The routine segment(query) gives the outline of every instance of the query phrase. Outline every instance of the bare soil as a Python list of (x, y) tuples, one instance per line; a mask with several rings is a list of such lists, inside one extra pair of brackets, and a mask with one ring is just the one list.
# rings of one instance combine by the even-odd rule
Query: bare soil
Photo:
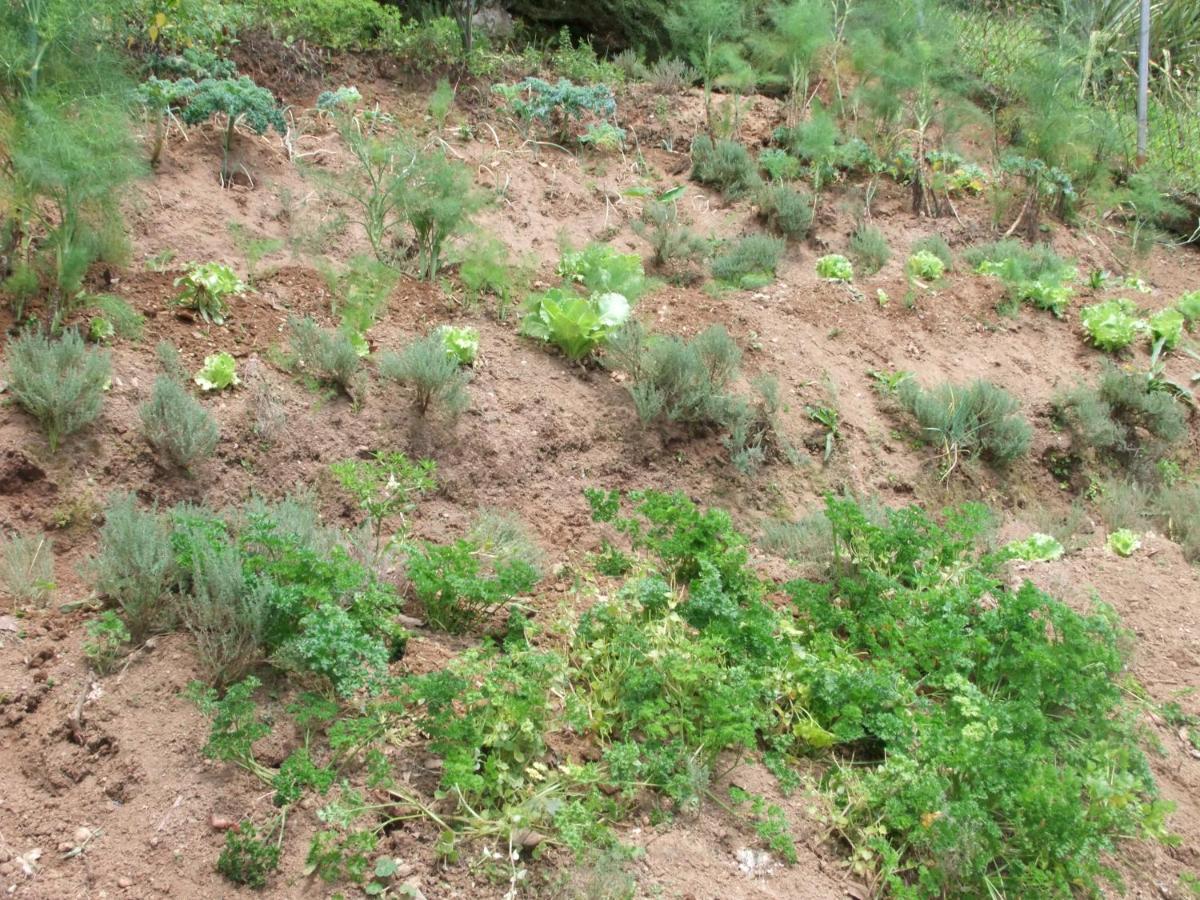
[[(218, 135), (203, 127), (173, 138), (160, 171), (128, 200), (134, 259), (126, 269), (94, 272), (94, 287), (118, 294), (148, 317), (144, 341), (114, 345), (114, 376), (101, 419), (52, 457), (34, 424), (11, 403), (0, 406), (0, 528), (51, 533), (57, 554), (54, 604), (17, 620), (0, 600), (0, 885), (8, 896), (28, 898), (246, 897), (213, 870), (223, 836), (212, 820), (264, 813), (271, 798), (249, 774), (201, 758), (208, 723), (180, 694), (197, 670), (185, 636), (160, 635), (107, 678), (91, 674), (80, 651), (91, 589), (86, 571), (103, 505), (118, 490), (164, 505), (187, 499), (219, 506), (314, 486), (330, 521), (354, 522), (354, 511), (328, 482), (328, 464), (378, 448), (436, 459), (440, 487), (413, 518), (419, 536), (442, 539), (458, 532), (481, 506), (514, 511), (533, 529), (557, 575), (544, 582), (532, 604), (546, 616), (575, 602), (570, 575), (600, 543), (581, 492), (587, 486), (675, 489), (728, 509), (751, 535), (767, 517), (797, 517), (816, 508), (824, 492), (845, 488), (895, 504), (943, 505), (969, 498), (991, 503), (1015, 537), (1068, 508), (1070, 500), (1040, 459), (1063, 439), (1045, 421), (1053, 392), (1099, 372), (1102, 358), (1081, 340), (1076, 309), (1091, 300), (1084, 289), (1064, 322), (1027, 308), (1011, 319), (997, 316), (998, 282), (961, 272), (905, 309), (903, 263), (911, 242), (936, 230), (957, 247), (991, 236), (990, 212), (982, 201), (961, 201), (955, 217), (930, 221), (909, 215), (907, 191), (884, 184), (873, 206), (873, 221), (889, 238), (894, 258), (879, 274), (856, 281), (857, 292), (816, 279), (812, 262), (826, 247), (841, 251), (853, 226), (845, 185), (823, 197), (813, 240), (790, 251), (776, 282), (760, 291), (711, 295), (697, 288), (666, 286), (641, 300), (636, 314), (657, 330), (689, 335), (722, 322), (746, 350), (745, 374), (776, 373), (790, 407), (784, 421), (809, 458), (795, 468), (775, 466), (753, 481), (737, 476), (718, 441), (643, 430), (622, 384), (605, 372), (577, 367), (516, 334), (514, 323), (460, 308), (440, 286), (402, 280), (371, 339), (381, 348), (397, 347), (438, 322), (467, 322), (482, 334), (469, 411), (455, 425), (421, 423), (403, 392), (375, 383), (361, 408), (311, 391), (274, 362), (287, 316), (308, 314), (328, 323), (330, 295), (311, 255), (275, 254), (225, 328), (214, 328), (170, 308), (174, 276), (188, 259), (242, 263), (229, 223), (276, 237), (295, 237), (331, 213), (276, 136), (238, 138), (244, 176), (229, 190), (218, 186)], [(551, 280), (560, 240), (598, 240), (645, 253), (630, 227), (638, 207), (623, 191), (642, 182), (664, 187), (686, 179), (686, 147), (703, 114), (698, 95), (669, 97), (665, 122), (655, 96), (641, 90), (619, 99), (625, 126), (637, 134), (642, 152), (601, 158), (530, 145), (464, 86), (460, 103), (470, 106), (474, 141), (458, 137), (467, 112), (455, 109), (442, 139), (503, 197), (479, 221)], [(866, 895), (802, 797), (782, 798), (761, 768), (742, 764), (724, 778), (784, 804), (795, 827), (800, 863), (742, 871), (737, 852), (759, 847), (748, 828), (717, 807), (666, 826), (634, 821), (623, 836), (646, 851), (633, 868), (640, 898), (814, 898)], [(1156, 703), (1173, 699), (1200, 714), (1200, 578), (1172, 543), (1154, 535), (1131, 560), (1104, 550), (1104, 529), (1091, 526), (1085, 550), (1016, 573), (1082, 607), (1095, 596), (1114, 606), (1135, 637), (1130, 674)], [(924, 383), (985, 377), (1016, 394), (1038, 427), (1034, 452), (1005, 476), (971, 466), (943, 485), (928, 451), (910, 441), (871, 384), (872, 370), (912, 370)], [(175, 343), (192, 369), (217, 348), (233, 351), (244, 378), (264, 380), (284, 416), (278, 439), (264, 442), (251, 429), (257, 411), (248, 386), (206, 401), (223, 432), (217, 455), (191, 478), (163, 469), (139, 433), (136, 406), (147, 398), (156, 369), (152, 347), (162, 339)], [(1180, 872), (1200, 872), (1200, 758), (1146, 706), (1150, 758), (1164, 795), (1178, 805), (1169, 822), (1181, 840), (1175, 848), (1131, 840), (1115, 862), (1127, 878), (1127, 897), (1177, 897)], [(407, 862), (427, 898), (500, 897), (508, 885), (475, 881), (464, 866), (441, 868), (433, 857), (434, 829), (415, 823), (391, 833), (384, 848)], [(1155, 291), (1138, 301), (1157, 308), (1200, 283), (1200, 259), (1193, 252), (1156, 250), (1139, 271)], [(282, 873), (262, 897), (325, 897), (329, 887), (300, 875), (315, 820), (309, 808), (290, 820)], [(752, 211), (690, 184), (683, 205), (699, 232), (731, 236), (754, 228)], [(370, 62), (359, 62), (356, 82), (368, 100), (423, 131), (424, 95), (378, 79)], [(1054, 226), (1049, 240), (1083, 270), (1118, 267), (1106, 236)], [(598, 874), (551, 856), (530, 888), (546, 896), (585, 896)], [(470, 642), (419, 629), (397, 672), (438, 668)], [(314, 166), (344, 165), (329, 127), (307, 119), (308, 133), (292, 142), (299, 161)], [(828, 466), (804, 405), (834, 402), (841, 412), (843, 437)], [(760, 97), (747, 116), (741, 138), (753, 144), (781, 120), (777, 104)], [(312, 107), (319, 85), (300, 77), (274, 85), (296, 110)], [(362, 236), (351, 229), (324, 249), (336, 261), (364, 249)], [(411, 755), (395, 762), (427, 780), (431, 760)], [(261, 749), (268, 762), (296, 738), (284, 734)], [(1169, 373), (1186, 381), (1192, 370), (1172, 359)], [(173, 252), (161, 273), (145, 264)], [(884, 308), (874, 301), (880, 288), (894, 299)], [(1125, 362), (1145, 365), (1141, 349)]]

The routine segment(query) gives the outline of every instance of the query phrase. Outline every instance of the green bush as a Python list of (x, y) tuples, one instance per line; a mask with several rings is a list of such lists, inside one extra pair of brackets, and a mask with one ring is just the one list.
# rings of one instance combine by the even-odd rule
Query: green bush
[(445, 343), (441, 335), (434, 332), (409, 344), (404, 350), (398, 353), (390, 351), (380, 355), (378, 359), (378, 368), (381, 376), (411, 387), (415, 390), (414, 403), (419, 414), (424, 417), (432, 410), (440, 410), (451, 419), (455, 418), (468, 407), (470, 401), (466, 388), (470, 376), (461, 368), (457, 358), (447, 353)]
[(160, 375), (155, 382), (150, 400), (138, 407), (143, 431), (152, 446), (175, 465), (186, 470), (211, 456), (219, 440), (219, 431), (212, 417), (196, 399), (191, 396), (181, 383), (166, 375)]
[(432, 280), (440, 270), (447, 240), (467, 226), (472, 215), (485, 205), (485, 196), (474, 190), (472, 173), (464, 164), (448, 158), (442, 150), (423, 150), (407, 135), (379, 137), (364, 132), (352, 119), (342, 116), (338, 129), (351, 155), (353, 166), (337, 173), (314, 169), (310, 171), (326, 191), (355, 206), (354, 221), (362, 226), (378, 260), (390, 264), (398, 264), (404, 255), (399, 230), (406, 223), (411, 230), (417, 247), (416, 272), (421, 279)]
[(103, 394), (108, 385), (110, 372), (110, 356), (108, 352), (89, 348), (76, 330), (65, 331), (59, 339), (51, 339), (42, 334), (30, 332), (9, 342), (7, 349), (7, 379), (10, 392), (17, 403), (38, 421), (46, 435), (52, 452), (57, 450), (61, 440), (84, 427), (98, 416), (103, 404)]
[(701, 184), (715, 188), (729, 198), (734, 199), (751, 193), (760, 183), (755, 162), (744, 145), (731, 140), (719, 140), (714, 143), (707, 135), (699, 135), (694, 139), (691, 147), (692, 165), (692, 179)]
[(175, 562), (171, 541), (172, 528), (168, 518), (154, 510), (144, 511), (138, 509), (136, 498), (131, 494), (114, 496), (106, 509), (104, 523), (100, 530), (97, 553), (91, 564), (91, 573), (97, 594), (116, 603), (120, 608), (133, 641), (140, 643), (150, 634), (169, 623), (169, 593), (175, 581)]
[(334, 50), (364, 50), (377, 48), (383, 35), (399, 27), (400, 16), (395, 8), (378, 4), (372, 0), (258, 0), (257, 6), (265, 22), (288, 41), (298, 40)]
[(386, 311), (389, 299), (399, 276), (396, 270), (368, 256), (356, 255), (350, 259), (345, 268), (339, 272), (331, 267), (322, 267), (322, 273), (333, 297), (330, 312), (339, 319), (341, 329), (352, 343), (359, 356), (366, 356), (369, 350), (366, 334)]
[[(71, 299), (80, 292), (88, 266), (98, 258), (119, 264), (127, 251), (119, 203), (125, 186), (144, 171), (124, 107), (101, 94), (73, 103), (34, 98), (10, 109), (2, 129), (10, 173), (4, 186), (11, 212), (5, 216), (5, 226), (31, 237), (14, 245), (16, 283), (7, 285), (23, 295), (36, 292), (39, 272), (54, 286), (53, 326), (59, 325)], [(100, 53), (93, 46), (85, 55)], [(33, 33), (45, 33), (35, 24)]]
[(90, 300), (112, 327), (114, 336), (133, 341), (141, 339), (146, 318), (139, 313), (126, 301), (114, 295), (102, 294), (94, 297)]
[(470, 302), (478, 302), (486, 293), (495, 296), (497, 303), (496, 314), (499, 319), (504, 320), (515, 295), (527, 280), (527, 274), (522, 267), (509, 264), (510, 252), (503, 242), (494, 238), (478, 238), (462, 250), (459, 265), (459, 278), (467, 292)]
[[(1099, 893), (1099, 882), (1112, 876), (1106, 857), (1125, 834), (1164, 834), (1164, 808), (1159, 802), (1123, 689), (1126, 638), (1107, 607), (1079, 613), (1029, 584), (1011, 588), (995, 555), (980, 555), (976, 549), (987, 523), (986, 510), (976, 505), (949, 511), (941, 524), (915, 508), (889, 511), (884, 524), (874, 524), (850, 501), (830, 500), (827, 507), (839, 560), (827, 583), (799, 582), (789, 586), (798, 618), (818, 637), (808, 645), (817, 655), (799, 667), (811, 689), (805, 707), (846, 751), (855, 751), (861, 765), (834, 767), (829, 787), (840, 802), (836, 829), (852, 846), (867, 849), (880, 884), (900, 896), (979, 895), (1070, 897), (1080, 890)], [(1071, 854), (1046, 853), (1046, 847), (1077, 847)]]
[(753, 289), (768, 284), (774, 279), (777, 266), (786, 249), (786, 243), (781, 239), (762, 234), (752, 234), (737, 239), (719, 250), (712, 259), (711, 268), (714, 277), (723, 282), (747, 289)]
[(616, 103), (611, 89), (604, 83), (577, 85), (562, 77), (555, 85), (535, 77), (529, 77), (514, 85), (498, 84), (492, 86), (493, 92), (500, 96), (517, 121), (524, 133), (535, 123), (548, 129), (552, 138), (562, 143), (567, 143), (576, 138), (576, 124), (589, 115), (605, 121), (616, 115)]
[(189, 377), (181, 355), (177, 347), (169, 341), (164, 340), (157, 343), (155, 347), (155, 356), (162, 374), (180, 382), (186, 382)]
[(320, 529), (313, 530), (311, 515), (296, 517), (295, 504), (255, 505), (222, 517), (202, 508), (179, 506), (173, 512), (172, 543), (178, 575), (176, 605), (181, 619), (196, 640), (199, 658), (211, 682), (219, 686), (235, 681), (266, 659), (281, 669), (319, 678), (341, 697), (377, 680), (388, 659), (403, 649), (404, 632), (394, 619), (398, 601), (393, 589), (378, 582), (372, 571), (351, 557), (339, 534), (331, 542)]
[(475, 540), (461, 539), (452, 544), (441, 546), (427, 543), (410, 552), (407, 563), (407, 574), (416, 596), (423, 604), (430, 624), (441, 629), (454, 632), (464, 631), (489, 617), (497, 610), (518, 595), (526, 593), (534, 587), (539, 579), (538, 571), (523, 559), (496, 559)]
[(848, 247), (848, 253), (856, 268), (865, 275), (871, 275), (881, 270), (891, 257), (891, 251), (883, 232), (873, 226), (861, 225), (851, 236)]
[(1163, 532), (1179, 545), (1185, 556), (1192, 562), (1200, 561), (1200, 486), (1193, 484), (1165, 486), (1156, 493), (1153, 502), (1153, 511), (1160, 521)]
[(49, 602), (55, 587), (53, 545), (51, 540), (44, 535), (25, 535), (17, 534), (10, 537), (0, 536), (0, 588), (17, 603), (44, 606)]
[(173, 538), (181, 579), (187, 586), (177, 599), (177, 613), (196, 644), (198, 659), (209, 681), (219, 688), (236, 682), (251, 672), (265, 657), (271, 586), (262, 581), (250, 582), (246, 580), (241, 551), (220, 534), (221, 530), (202, 520), (178, 524)]
[(771, 182), (777, 183), (797, 180), (803, 175), (803, 169), (800, 160), (780, 148), (772, 147), (760, 151), (758, 158), (758, 164), (761, 170), (766, 173)]
[(1013, 306), (1028, 301), (1037, 308), (1049, 311), (1060, 318), (1065, 314), (1072, 292), (1070, 284), (1076, 277), (1076, 270), (1069, 262), (1061, 258), (1049, 245), (1043, 244), (1030, 248), (1015, 239), (1005, 239), (997, 242), (970, 248), (965, 255), (966, 261), (979, 273), (999, 277), (1006, 285), (1006, 298)]
[(130, 633), (118, 615), (113, 610), (107, 610), (94, 619), (90, 620), (85, 627), (86, 637), (82, 647), (85, 656), (98, 674), (104, 675), (110, 672), (120, 658), (122, 649), (131, 639)]
[(910, 280), (928, 284), (938, 282), (945, 273), (945, 265), (939, 257), (928, 251), (917, 251), (909, 257), (906, 263), (906, 273)]
[(770, 184), (760, 187), (756, 195), (756, 203), (759, 216), (771, 230), (791, 240), (802, 240), (807, 237), (813, 221), (813, 201), (811, 195), (782, 184)]
[(1176, 300), (1176, 307), (1184, 316), (1188, 329), (1191, 330), (1200, 320), (1200, 290), (1184, 293)]
[(1182, 339), (1186, 320), (1184, 313), (1175, 308), (1165, 308), (1151, 316), (1148, 322), (1152, 341), (1157, 342), (1161, 341), (1164, 349), (1174, 350)]
[(361, 358), (353, 341), (345, 330), (322, 329), (313, 319), (292, 317), (288, 323), (290, 345), (297, 367), (320, 382), (335, 386), (340, 392), (353, 399), (360, 399), (362, 385), (360, 376)]
[(900, 403), (916, 420), (921, 440), (938, 449), (945, 477), (954, 471), (963, 460), (981, 456), (996, 466), (1005, 466), (1027, 453), (1032, 435), (1031, 426), (1019, 415), (1020, 403), (1005, 391), (986, 381), (977, 380), (963, 386), (944, 383), (930, 390), (923, 389), (913, 378), (900, 383), (897, 395)]

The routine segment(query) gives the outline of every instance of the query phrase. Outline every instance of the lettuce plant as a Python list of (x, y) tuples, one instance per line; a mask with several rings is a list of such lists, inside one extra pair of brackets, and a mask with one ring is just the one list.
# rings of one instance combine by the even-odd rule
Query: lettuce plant
[(1028, 562), (1040, 562), (1058, 559), (1064, 554), (1064, 548), (1061, 543), (1052, 536), (1042, 533), (1034, 533), (1024, 540), (1011, 542), (1004, 549), (1005, 553), (1012, 558)]
[(819, 277), (830, 280), (848, 282), (853, 279), (853, 268), (851, 262), (844, 256), (840, 254), (829, 254), (818, 259), (816, 265), (816, 272)]
[(910, 279), (925, 283), (935, 282), (942, 278), (945, 272), (945, 264), (942, 259), (930, 251), (921, 249), (910, 256), (906, 264), (906, 271)]
[(1129, 557), (1141, 547), (1140, 535), (1128, 529), (1120, 529), (1108, 535), (1107, 544), (1110, 550), (1122, 557)]
[(524, 335), (555, 344), (571, 361), (581, 361), (605, 343), (612, 334), (630, 317), (630, 305), (625, 296), (616, 293), (598, 294), (586, 299), (559, 288), (555, 288), (530, 298), (527, 304), (527, 313), (522, 322), (521, 330)]
[(1158, 312), (1150, 318), (1149, 323), (1152, 341), (1156, 342), (1161, 341), (1164, 348), (1168, 350), (1175, 349), (1182, 337), (1186, 319), (1184, 313), (1176, 308), (1167, 308)]
[(1200, 290), (1190, 292), (1186, 293), (1179, 297), (1176, 303), (1176, 308), (1181, 312), (1185, 319), (1189, 330), (1200, 320)]
[(625, 254), (619, 253), (607, 244), (592, 243), (580, 251), (568, 251), (564, 253), (557, 267), (557, 274), (573, 283), (580, 285), (592, 294), (619, 293), (631, 303), (636, 302), (648, 288), (641, 258), (637, 253)]
[(232, 355), (227, 352), (222, 351), (215, 354), (206, 356), (203, 367), (195, 374), (193, 381), (204, 391), (220, 390), (239, 384), (240, 380), (236, 372), (236, 362)]
[(240, 295), (246, 291), (247, 287), (230, 267), (216, 262), (190, 264), (185, 274), (176, 279), (174, 285), (183, 289), (175, 300), (176, 305), (196, 310), (205, 321), (219, 325), (224, 324), (229, 312), (229, 306), (227, 298)]
[(1031, 281), (1020, 282), (1011, 288), (1014, 299), (1029, 302), (1036, 308), (1051, 312), (1057, 318), (1062, 318), (1065, 314), (1073, 292), (1070, 285), (1056, 282), (1050, 279), (1039, 279)]
[(469, 327), (443, 326), (437, 330), (445, 346), (446, 353), (462, 365), (473, 365), (478, 352), (479, 342), (479, 335), (477, 330)]
[(1082, 325), (1091, 343), (1099, 349), (1112, 352), (1125, 348), (1134, 341), (1139, 331), (1146, 330), (1146, 323), (1136, 317), (1137, 307), (1126, 298), (1110, 300), (1083, 308), (1080, 313)]

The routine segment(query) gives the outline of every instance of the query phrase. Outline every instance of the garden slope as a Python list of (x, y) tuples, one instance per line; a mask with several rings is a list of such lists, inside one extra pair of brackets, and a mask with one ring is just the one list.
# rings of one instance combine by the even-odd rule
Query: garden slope
[[(875, 224), (887, 234), (895, 259), (880, 274), (856, 283), (861, 294), (817, 280), (811, 269), (821, 243), (840, 251), (853, 222), (834, 195), (823, 199), (812, 246), (792, 248), (776, 282), (761, 291), (712, 296), (698, 289), (665, 287), (642, 300), (636, 313), (657, 331), (689, 335), (720, 321), (746, 351), (745, 374), (776, 373), (789, 403), (787, 430), (809, 448), (800, 467), (770, 467), (756, 481), (737, 478), (716, 438), (692, 439), (642, 429), (623, 385), (606, 373), (570, 365), (480, 312), (460, 312), (438, 288), (402, 280), (371, 340), (380, 348), (396, 348), (436, 323), (465, 321), (480, 330), (481, 359), (471, 386), (472, 408), (453, 428), (420, 424), (402, 391), (375, 384), (362, 409), (315, 395), (273, 364), (283, 325), (292, 313), (328, 320), (329, 294), (308, 256), (267, 260), (279, 267), (237, 306), (230, 326), (216, 330), (170, 311), (174, 266), (188, 260), (241, 260), (226, 225), (233, 221), (270, 236), (295, 236), (329, 213), (276, 140), (244, 140), (241, 159), (253, 182), (218, 190), (216, 134), (200, 129), (172, 142), (164, 168), (130, 205), (136, 261), (126, 271), (94, 274), (94, 288), (118, 293), (148, 317), (145, 340), (115, 345), (113, 383), (101, 419), (52, 459), (30, 421), (10, 404), (0, 408), (0, 525), (51, 531), (58, 552), (56, 606), (89, 596), (84, 566), (94, 548), (96, 517), (110, 493), (127, 489), (164, 506), (185, 498), (217, 505), (313, 486), (327, 517), (352, 522), (353, 511), (327, 479), (328, 463), (372, 450), (398, 448), (437, 459), (440, 489), (413, 517), (417, 534), (434, 539), (456, 534), (480, 506), (511, 509), (532, 527), (555, 570), (533, 603), (547, 617), (578, 602), (571, 585), (599, 540), (580, 490), (586, 486), (680, 489), (704, 503), (724, 505), (751, 534), (766, 516), (796, 517), (815, 509), (823, 492), (845, 486), (893, 504), (982, 498), (1003, 514), (1015, 537), (1067, 506), (1039, 455), (1060, 439), (1044, 426), (1053, 391), (1099, 372), (1101, 357), (1082, 343), (1074, 308), (1064, 323), (1025, 309), (1015, 320), (996, 317), (999, 283), (959, 272), (909, 311), (898, 302), (906, 287), (901, 267), (910, 242), (938, 229), (957, 247), (990, 234), (983, 204), (960, 204), (959, 219), (917, 220), (907, 213), (907, 192), (885, 186), (874, 206)], [(12, 859), (0, 866), (1, 886), (19, 897), (218, 897), (238, 894), (212, 868), (222, 838), (210, 818), (250, 815), (270, 802), (252, 777), (200, 758), (207, 723), (178, 693), (196, 673), (186, 639), (169, 635), (132, 657), (124, 671), (93, 682), (80, 651), (85, 613), (57, 611), (20, 622), (22, 634), (0, 629), (0, 859), (42, 850), (32, 878)], [(518, 253), (535, 255), (543, 282), (550, 283), (560, 235), (577, 243), (598, 239), (645, 253), (629, 226), (637, 207), (622, 191), (653, 179), (663, 189), (686, 178), (686, 157), (650, 147), (669, 137), (684, 148), (702, 109), (697, 96), (673, 100), (671, 123), (653, 121), (649, 99), (623, 99), (624, 125), (638, 132), (651, 172), (638, 174), (632, 157), (577, 157), (524, 145), (500, 119), (479, 108), (475, 142), (446, 141), (503, 199), (479, 219)], [(1132, 672), (1156, 702), (1174, 699), (1197, 714), (1197, 699), (1179, 693), (1200, 683), (1200, 581), (1172, 544), (1155, 537), (1131, 560), (1113, 558), (1097, 530), (1082, 553), (1023, 572), (1069, 601), (1085, 606), (1094, 588), (1137, 636)], [(757, 845), (744, 826), (715, 809), (667, 828), (636, 823), (626, 839), (647, 849), (636, 868), (640, 897), (822, 897), (857, 890), (799, 799), (788, 807), (801, 847), (801, 864), (750, 879), (738, 870), (736, 851)], [(985, 377), (1017, 395), (1038, 428), (1034, 452), (1004, 478), (976, 468), (942, 486), (931, 458), (903, 435), (871, 386), (871, 370), (909, 369), (925, 382)], [(162, 471), (138, 431), (136, 406), (146, 398), (155, 373), (153, 345), (164, 338), (178, 345), (190, 369), (218, 348), (238, 355), (243, 377), (267, 380), (287, 420), (280, 438), (268, 446), (254, 437), (249, 390), (206, 401), (223, 430), (218, 455), (191, 479)], [(1200, 765), (1170, 727), (1146, 715), (1163, 751), (1150, 755), (1164, 794), (1180, 805), (1171, 822), (1183, 841), (1176, 849), (1131, 844), (1121, 862), (1132, 895), (1176, 896), (1179, 872), (1200, 870)], [(442, 871), (433, 863), (433, 831), (418, 825), (392, 832), (388, 849), (410, 864), (428, 898), (491, 896), (460, 867)], [(1157, 252), (1141, 273), (1156, 291), (1139, 301), (1156, 308), (1200, 282), (1195, 254)], [(732, 235), (753, 229), (751, 211), (689, 185), (683, 204), (699, 232)], [(324, 886), (299, 879), (312, 816), (297, 815), (290, 827), (282, 873), (267, 896), (325, 896)], [(1102, 239), (1058, 229), (1053, 244), (1084, 270), (1116, 266)], [(841, 411), (843, 438), (827, 468), (803, 405), (831, 403)], [(442, 665), (467, 642), (421, 631), (398, 671)], [(420, 128), (424, 96), (358, 82), (366, 97)], [(343, 165), (333, 135), (317, 126), (294, 146), (310, 165)], [(759, 99), (741, 136), (752, 144), (774, 125), (773, 103)], [(352, 233), (326, 249), (336, 259), (362, 248)], [(166, 272), (147, 271), (144, 261), (167, 250), (176, 253)], [(769, 792), (762, 774), (747, 768), (728, 776)], [(71, 853), (81, 826), (95, 830), (83, 853)], [(896, 300), (883, 309), (873, 300), (880, 287)], [(1185, 380), (1191, 372), (1173, 359), (1170, 374)], [(67, 722), (81, 707), (83, 726), (74, 732)], [(287, 97), (297, 108), (313, 105), (307, 95)]]

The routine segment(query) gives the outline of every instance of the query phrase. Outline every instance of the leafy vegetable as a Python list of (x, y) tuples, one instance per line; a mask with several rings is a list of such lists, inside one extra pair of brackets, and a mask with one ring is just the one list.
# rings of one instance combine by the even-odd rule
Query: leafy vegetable
[(645, 293), (647, 286), (641, 257), (637, 253), (627, 254), (618, 253), (610, 245), (593, 243), (581, 250), (565, 252), (557, 267), (557, 275), (582, 286), (591, 294), (617, 293), (623, 296), (631, 303), (635, 302)]
[(240, 295), (246, 291), (247, 287), (230, 267), (216, 262), (190, 264), (185, 274), (174, 281), (175, 286), (184, 288), (174, 301), (181, 307), (195, 309), (205, 321), (219, 325), (224, 324), (230, 311), (227, 298)]
[(850, 282), (853, 278), (853, 268), (851, 263), (845, 256), (838, 254), (829, 254), (818, 259), (816, 265), (816, 272), (819, 277), (835, 281)]
[(629, 301), (621, 294), (612, 293), (595, 295), (585, 299), (562, 289), (556, 288), (530, 298), (527, 304), (528, 313), (523, 320), (521, 328), (523, 334), (555, 344), (571, 360), (580, 361), (604, 344), (612, 333), (630, 317)]
[(910, 278), (923, 282), (933, 282), (938, 280), (944, 275), (945, 267), (943, 260), (933, 253), (927, 250), (921, 250), (910, 256), (906, 264), (906, 271)]
[(1185, 314), (1176, 308), (1166, 308), (1153, 315), (1150, 319), (1149, 324), (1152, 340), (1156, 342), (1161, 340), (1165, 349), (1170, 350), (1174, 349), (1182, 338), (1185, 321)]
[(1186, 293), (1179, 297), (1176, 303), (1176, 307), (1183, 315), (1190, 329), (1196, 322), (1200, 321), (1200, 290), (1190, 292)]
[(1133, 342), (1138, 332), (1147, 328), (1146, 323), (1136, 317), (1137, 307), (1130, 301), (1122, 298), (1105, 301), (1099, 304), (1084, 307), (1081, 311), (1081, 322), (1092, 344), (1101, 350), (1114, 351), (1122, 349)]
[(222, 184), (227, 184), (230, 177), (229, 156), (237, 125), (243, 125), (260, 136), (272, 127), (281, 135), (286, 135), (288, 128), (282, 112), (272, 93), (268, 89), (258, 86), (248, 75), (235, 78), (206, 78), (197, 84), (181, 114), (183, 121), (189, 124), (199, 124), (218, 114), (224, 114), (226, 118), (222, 141), (223, 155), (221, 173)]
[(222, 351), (205, 357), (204, 366), (195, 374), (193, 381), (204, 391), (219, 390), (239, 384), (240, 380), (236, 373), (236, 363), (232, 355), (227, 352)]
[(1041, 562), (1057, 559), (1063, 555), (1064, 549), (1061, 543), (1052, 536), (1042, 533), (1035, 533), (1021, 541), (1015, 541), (1005, 546), (1005, 552), (1013, 558), (1029, 562)]
[(472, 365), (477, 357), (479, 342), (479, 335), (477, 330), (469, 327), (442, 326), (438, 331), (445, 345), (446, 352), (462, 365)]
[(1128, 529), (1120, 529), (1108, 535), (1107, 544), (1110, 550), (1122, 557), (1129, 557), (1141, 547), (1140, 535)]
[(112, 339), (115, 334), (115, 329), (112, 323), (108, 319), (101, 317), (94, 317), (89, 321), (88, 335), (89, 339), (97, 343), (102, 343)]

